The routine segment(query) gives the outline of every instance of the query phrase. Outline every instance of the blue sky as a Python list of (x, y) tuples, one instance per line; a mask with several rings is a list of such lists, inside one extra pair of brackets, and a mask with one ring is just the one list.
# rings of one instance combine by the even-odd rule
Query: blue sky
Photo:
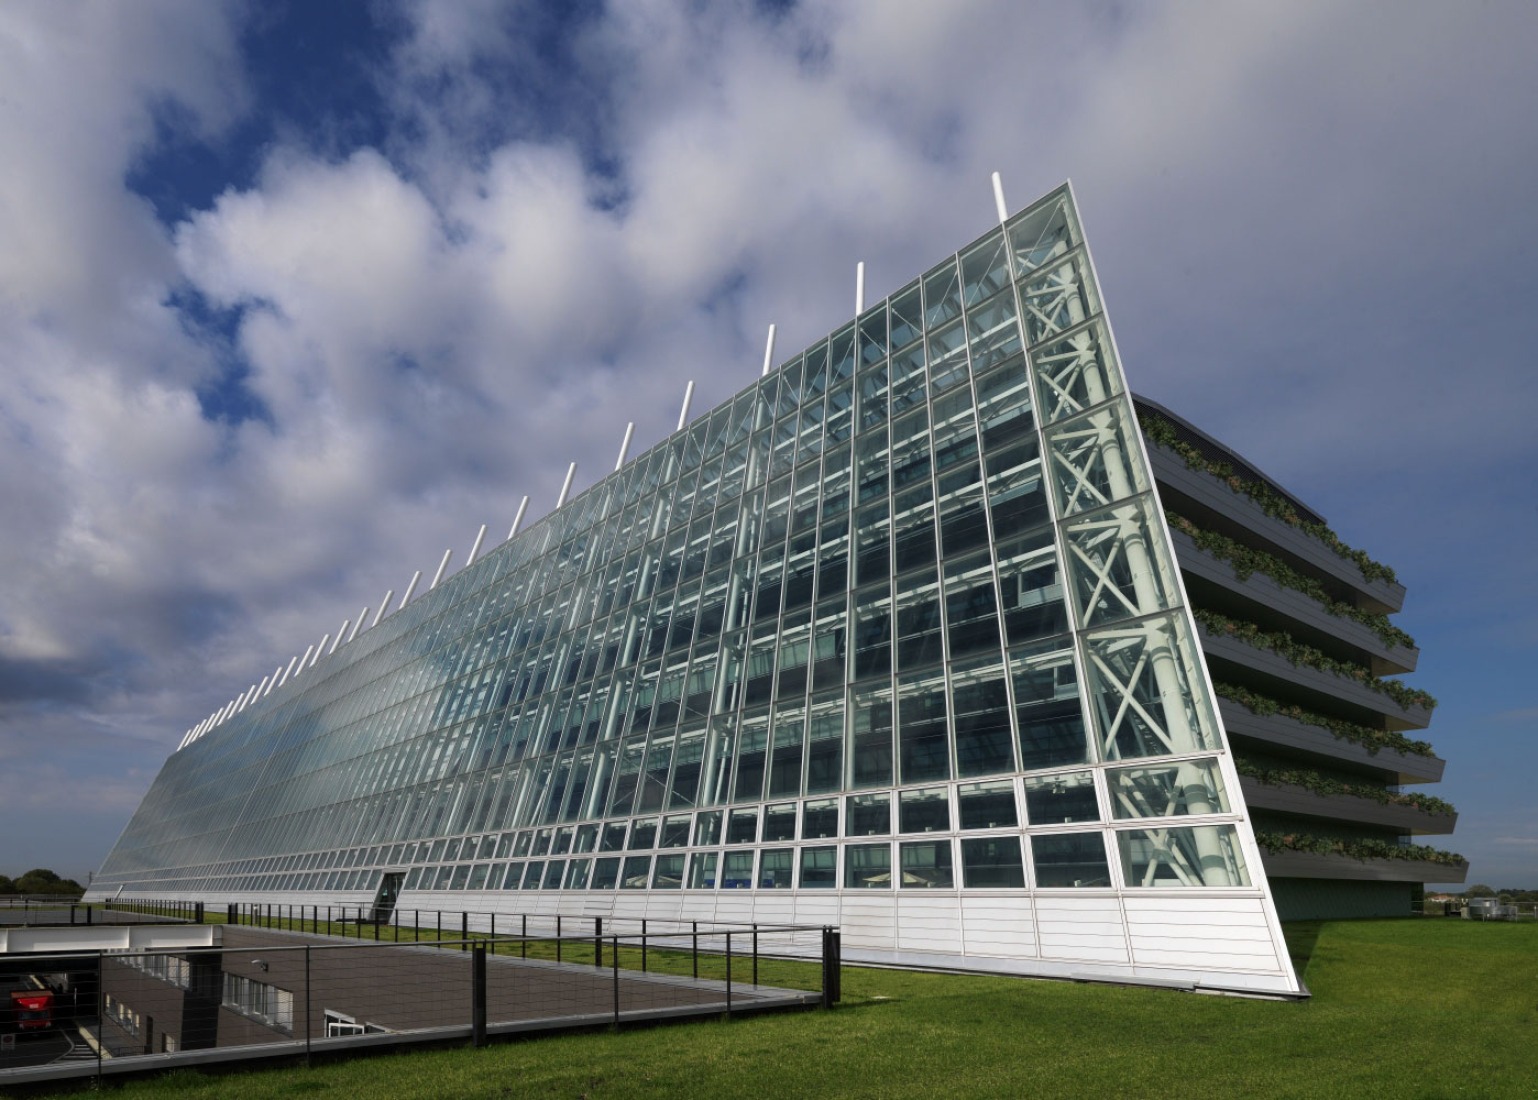
[(453, 547), (460, 562), (481, 523), (505, 531), (523, 494), (548, 511), (572, 459), (579, 489), (610, 467), (627, 420), (644, 447), (668, 432), (689, 379), (704, 410), (754, 378), (771, 321), (787, 354), (851, 312), (855, 263), (867, 262), (867, 296), (883, 295), (992, 223), (989, 172), (1001, 171), (1012, 207), (1073, 178), (1132, 386), (1223, 438), (1322, 512), (1344, 538), (1394, 566), (1410, 591), (1401, 622), (1424, 650), (1414, 682), (1442, 700), (1429, 735), (1449, 764), (1439, 792), (1463, 811), (1451, 846), (1471, 858), (1470, 882), (1538, 886), (1538, 822), (1528, 784), (1538, 772), (1538, 583), (1535, 579), (1538, 347), (1538, 143), (1532, 140), (1538, 10), (1523, 4), (1084, 5), (997, 3), (524, 4), (474, 0), (315, 4), (153, 0), (66, 4), (21, 0), (0, 6), (0, 767), (1, 872), (42, 865), (79, 878), (97, 866), (182, 732)]

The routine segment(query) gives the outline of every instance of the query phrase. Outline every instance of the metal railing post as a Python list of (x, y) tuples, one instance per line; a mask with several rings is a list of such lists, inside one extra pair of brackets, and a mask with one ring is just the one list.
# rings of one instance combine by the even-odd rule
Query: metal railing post
[(461, 936), (460, 949), (462, 952), (466, 950), (469, 933), (468, 916), (467, 912), (462, 911), (461, 918)]
[(611, 949), (614, 1026), (619, 1027), (620, 1011), (619, 955), (619, 938), (617, 934), (612, 937)]
[(485, 942), (475, 943), (472, 952), (472, 1042), (474, 1047), (480, 1048), (486, 1046), (487, 1006), (487, 975)]
[(105, 1030), (104, 952), (97, 951), (97, 1001), (96, 1090), (101, 1091), (102, 1061), (104, 1056)]
[(732, 1011), (732, 978), (731, 931), (726, 931), (725, 936), (726, 997), (726, 1012), (729, 1017)]
[(699, 974), (699, 957), (698, 953), (699, 949), (698, 938), (698, 921), (691, 921), (691, 946), (693, 979), (698, 980)]
[(595, 967), (600, 968), (603, 966), (602, 942), (603, 930), (603, 922), (601, 917), (595, 917), (594, 932), (595, 958)]
[(648, 967), (647, 938), (647, 920), (643, 918), (641, 922), (641, 968), (643, 973), (647, 972)]
[(527, 958), (527, 914), (521, 915), (521, 958)]
[(305, 1046), (307, 1063), (310, 1056), (313, 1031), (312, 1010), (311, 957), (311, 945), (305, 945), (304, 954), (305, 978)]
[(759, 985), (758, 972), (759, 957), (758, 946), (758, 927), (755, 922), (752, 927), (752, 985)]

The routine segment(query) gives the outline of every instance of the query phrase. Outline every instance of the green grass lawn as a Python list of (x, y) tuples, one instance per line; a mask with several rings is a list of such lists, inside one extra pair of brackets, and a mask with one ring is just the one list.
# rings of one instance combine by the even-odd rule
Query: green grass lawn
[(314, 1066), (214, 1076), (186, 1070), (110, 1088), (123, 1097), (283, 1098), (298, 1094), (344, 1097), (756, 1098), (761, 1097), (1222, 1097), (1538, 1097), (1538, 926), (1425, 919), (1290, 925), (1289, 942), (1314, 998), (1305, 1002), (1259, 1001), (1138, 988), (849, 968), (843, 978), (844, 1003), (836, 1009), (524, 1040), (471, 1049), (398, 1053)]

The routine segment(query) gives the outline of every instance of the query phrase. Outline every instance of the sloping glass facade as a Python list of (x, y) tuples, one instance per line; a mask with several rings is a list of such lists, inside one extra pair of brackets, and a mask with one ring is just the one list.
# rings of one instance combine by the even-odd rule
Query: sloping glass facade
[[(715, 914), (730, 894), (766, 917), (813, 914), (844, 927), (848, 956), (1016, 971), (1143, 978), (1174, 972), (1237, 988), (1295, 991), (1131, 406), (1067, 187), (1023, 211), (487, 555), (173, 754), (95, 880), (99, 894), (356, 899), (399, 871), (407, 894), (477, 911)], [(1212, 948), (1205, 924), (1229, 928), (1228, 947)]]

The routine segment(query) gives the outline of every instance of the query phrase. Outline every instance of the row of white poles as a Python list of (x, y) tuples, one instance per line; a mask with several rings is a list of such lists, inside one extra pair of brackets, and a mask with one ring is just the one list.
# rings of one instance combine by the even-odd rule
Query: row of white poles
[[(183, 748), (318, 662), (322, 656), (333, 654), (360, 633), (370, 608), (364, 607), (355, 622), (345, 618), (333, 639), (328, 632), (319, 642), (263, 680), (186, 732), (178, 747)], [(865, 307), (865, 264), (861, 260), (856, 267), (855, 315), (863, 314)], [(1007, 222), (1008, 218), (1000, 174), (992, 173), (993, 194), (1000, 223)], [(682, 431), (688, 422), (695, 382), (691, 379), (687, 384), (675, 432)], [(771, 323), (768, 329), (761, 376), (768, 377), (774, 354), (776, 326)], [(614, 468), (616, 472), (625, 464), (636, 424), (632, 421), (626, 427)], [(559, 509), (566, 503), (578, 465), (574, 461), (569, 465), (555, 508)], [(428, 590), (435, 589), (444, 577), (452, 557), (452, 547), (445, 550)], [(488, 530), (484, 523), (479, 529), (465, 563), (466, 568), (475, 561)], [(529, 498), (526, 494), (522, 499), (508, 534), (508, 541), (516, 536), (528, 506)], [(377, 626), (387, 612), (394, 595), (392, 588), (385, 595), (367, 629)], [(422, 575), (419, 569), (413, 575), (396, 610), (404, 608), (414, 594)]]

